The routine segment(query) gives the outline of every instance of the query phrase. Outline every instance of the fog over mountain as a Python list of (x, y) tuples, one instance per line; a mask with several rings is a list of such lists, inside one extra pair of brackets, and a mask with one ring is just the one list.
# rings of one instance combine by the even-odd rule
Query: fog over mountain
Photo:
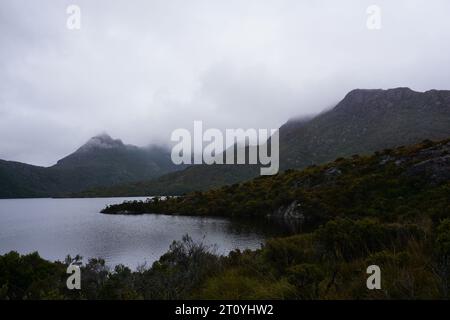
[[(420, 91), (450, 88), (450, 19), (450, 2), (446, 0), (380, 0), (375, 2), (381, 9), (382, 30), (369, 30), (366, 26), (368, 6), (375, 3), (365, 0), (331, 1), (266, 0), (262, 1), (136, 0), (131, 3), (126, 1), (88, 0), (54, 1), (1, 0), (0, 9), (0, 158), (47, 166), (73, 152), (91, 137), (104, 131), (133, 145), (166, 144), (175, 128), (192, 129), (194, 120), (203, 120), (205, 127), (228, 128), (276, 128), (292, 117), (316, 114), (328, 106), (332, 107), (349, 91), (355, 88), (383, 88), (408, 87)], [(67, 6), (76, 3), (81, 9), (81, 30), (66, 29)]]

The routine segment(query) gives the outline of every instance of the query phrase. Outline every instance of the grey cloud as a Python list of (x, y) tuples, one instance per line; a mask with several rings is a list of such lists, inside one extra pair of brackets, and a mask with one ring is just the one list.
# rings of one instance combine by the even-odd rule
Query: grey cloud
[[(356, 0), (342, 1), (252, 0), (248, 1), (164, 0), (156, 1), (58, 0), (1, 0), (0, 9), (0, 158), (48, 166), (75, 149), (93, 135), (105, 131), (127, 143), (142, 145), (168, 142), (172, 130), (180, 127), (191, 128), (193, 120), (203, 120), (206, 126), (222, 128), (277, 127), (292, 117), (316, 113), (335, 104), (350, 90), (356, 88), (383, 88), (407, 86), (420, 90), (450, 89), (450, 21), (447, 16), (450, 11), (450, 2), (443, 0), (382, 0), (374, 1), (382, 8), (382, 30), (369, 32), (366, 27), (366, 8), (374, 2)], [(80, 5), (82, 12), (82, 29), (77, 31), (66, 30), (66, 7), (70, 4)]]

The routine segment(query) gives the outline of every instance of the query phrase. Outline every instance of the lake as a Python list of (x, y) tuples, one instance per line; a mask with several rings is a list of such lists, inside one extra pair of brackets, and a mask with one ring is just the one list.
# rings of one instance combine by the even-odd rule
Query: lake
[(120, 203), (126, 200), (138, 200), (146, 198), (92, 198), (90, 199), (16, 199), (0, 200), (0, 255), (13, 250), (22, 254), (38, 251), (43, 258), (53, 261), (62, 260), (69, 254), (73, 256), (79, 254), (84, 257), (84, 263), (88, 258), (99, 257), (104, 258), (109, 266), (121, 264), (134, 268), (145, 262), (149, 265), (167, 251), (173, 240), (181, 240), (183, 235), (188, 234), (195, 240), (211, 245), (217, 244), (217, 253), (225, 254), (234, 249), (255, 249), (260, 247), (267, 237), (291, 233), (285, 226), (267, 221), (231, 220), (223, 218), (158, 215), (138, 215), (134, 216), (106, 215), (98, 212), (108, 204)]

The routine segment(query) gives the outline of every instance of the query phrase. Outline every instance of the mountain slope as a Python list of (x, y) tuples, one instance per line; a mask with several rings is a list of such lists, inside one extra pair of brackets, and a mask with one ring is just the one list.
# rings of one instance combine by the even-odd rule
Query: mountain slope
[(166, 173), (181, 169), (172, 163), (169, 151), (159, 147), (139, 148), (135, 146), (123, 144), (121, 140), (115, 140), (107, 135), (100, 135), (92, 138), (75, 152), (60, 160), (53, 166), (48, 168), (33, 166), (21, 163), (5, 161), (0, 161), (0, 198), (62, 196), (68, 193), (80, 191), (89, 188), (118, 184), (154, 178)]
[(278, 175), (259, 177), (241, 184), (202, 192), (195, 192), (184, 196), (170, 198), (166, 200), (152, 199), (145, 202), (127, 202), (105, 208), (102, 213), (121, 214), (158, 213), (187, 215), (246, 216), (294, 218), (305, 224), (311, 223), (324, 222), (339, 216), (349, 218), (373, 217), (388, 220), (394, 217), (400, 221), (411, 219), (428, 217), (435, 221), (449, 216), (450, 200), (450, 139), (438, 142), (425, 141), (416, 145), (394, 149), (388, 149), (370, 156), (355, 156), (351, 158), (341, 159), (319, 166), (314, 166), (301, 170), (288, 170)]
[[(355, 154), (366, 154), (387, 148), (416, 143), (426, 139), (438, 140), (450, 137), (450, 91), (441, 91), (433, 90), (422, 93), (406, 88), (398, 88), (386, 90), (369, 90), (357, 89), (350, 92), (334, 108), (311, 119), (291, 120), (280, 128), (280, 165), (283, 170), (291, 168), (304, 168), (310, 165), (323, 163)], [(158, 194), (170, 195), (211, 188), (244, 181), (259, 175), (259, 169), (255, 166), (233, 165), (199, 165), (167, 175), (154, 180), (106, 188), (89, 190), (79, 194), (81, 196), (153, 195)]]
[(450, 136), (450, 91), (441, 91), (433, 90), (422, 93), (413, 91), (408, 88), (398, 88), (387, 90), (363, 90), (359, 89), (351, 91), (335, 108), (316, 117), (307, 123), (301, 123), (297, 125), (283, 126), (280, 130), (281, 149), (280, 150), (282, 166), (286, 168), (300, 168), (313, 164), (323, 163), (341, 157), (357, 154), (363, 154), (387, 148), (420, 142), (425, 139), (440, 140)]
[(47, 197), (52, 190), (57, 190), (57, 183), (55, 179), (48, 174), (46, 168), (16, 162), (0, 160), (0, 198), (15, 198), (38, 197)]

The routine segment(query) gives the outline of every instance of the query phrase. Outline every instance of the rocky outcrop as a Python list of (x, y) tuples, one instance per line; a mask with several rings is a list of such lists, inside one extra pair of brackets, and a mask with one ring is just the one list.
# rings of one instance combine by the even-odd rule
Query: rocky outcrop
[(414, 165), (405, 172), (406, 175), (411, 176), (427, 176), (431, 184), (437, 185), (450, 180), (450, 155), (446, 155), (444, 156), (438, 157), (420, 162)]
[(301, 203), (300, 203), (296, 200), (287, 206), (278, 208), (272, 215), (269, 216), (278, 218), (287, 219), (294, 219), (302, 221), (305, 221), (305, 216), (302, 212), (301, 207)]

